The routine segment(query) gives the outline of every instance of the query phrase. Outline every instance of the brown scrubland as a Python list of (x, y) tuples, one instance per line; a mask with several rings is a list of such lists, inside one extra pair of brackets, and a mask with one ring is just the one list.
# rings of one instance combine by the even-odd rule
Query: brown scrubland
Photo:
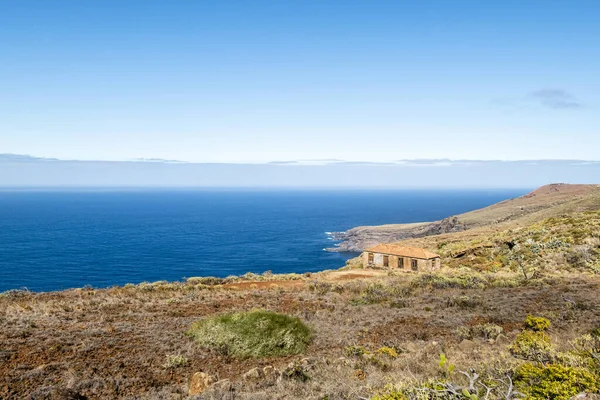
[[(598, 398), (600, 380), (600, 204), (574, 209), (559, 203), (566, 211), (549, 215), (546, 209), (539, 217), (524, 222), (410, 239), (405, 243), (424, 247), (441, 255), (443, 269), (432, 274), (363, 269), (358, 258), (339, 271), (304, 274), (275, 275), (269, 274), (224, 278), (191, 278), (184, 282), (159, 282), (100, 289), (86, 288), (46, 293), (11, 291), (0, 294), (0, 399), (347, 399), (545, 399)], [(252, 324), (263, 331), (265, 346), (262, 350), (243, 348), (245, 335), (254, 334)], [(235, 325), (237, 338), (229, 336), (222, 322)]]

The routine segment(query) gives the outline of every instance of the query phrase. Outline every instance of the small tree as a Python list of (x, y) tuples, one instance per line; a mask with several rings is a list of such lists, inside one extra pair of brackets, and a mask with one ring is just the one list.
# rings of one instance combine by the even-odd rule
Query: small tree
[(538, 247), (516, 244), (518, 245), (513, 246), (507, 258), (511, 266), (523, 274), (525, 280), (531, 279), (537, 270), (537, 269), (533, 263), (539, 255), (539, 251)]

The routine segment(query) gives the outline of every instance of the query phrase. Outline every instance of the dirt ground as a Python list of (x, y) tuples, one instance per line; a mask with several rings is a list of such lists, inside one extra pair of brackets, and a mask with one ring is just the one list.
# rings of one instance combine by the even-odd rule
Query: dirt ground
[[(490, 353), (505, 354), (506, 348), (482, 340), (465, 348), (464, 340), (457, 335), (457, 328), (491, 322), (503, 327), (508, 342), (519, 331), (526, 314), (544, 315), (552, 320), (552, 333), (560, 346), (567, 340), (600, 324), (600, 279), (592, 277), (560, 277), (549, 284), (510, 288), (469, 289), (420, 287), (411, 286), (412, 273), (390, 278), (385, 271), (352, 270), (331, 272), (305, 279), (261, 282), (247, 282), (217, 286), (175, 284), (98, 290), (83, 289), (41, 294), (16, 293), (0, 296), (0, 399), (63, 399), (72, 398), (111, 399), (115, 398), (186, 399), (189, 381), (194, 372), (203, 371), (221, 379), (227, 378), (235, 383), (242, 382), (242, 375), (252, 368), (272, 365), (280, 369), (296, 358), (311, 357), (323, 361), (323, 370), (308, 384), (297, 384), (282, 397), (271, 397), (279, 390), (239, 386), (237, 398), (368, 398), (374, 387), (399, 379), (409, 371), (415, 378), (424, 377), (435, 367), (440, 352), (446, 352), (457, 365), (482, 362)], [(236, 360), (217, 352), (199, 348), (185, 333), (194, 321), (211, 314), (258, 308), (298, 316), (314, 330), (314, 340), (306, 354), (279, 358)], [(332, 367), (353, 344), (373, 349), (383, 346), (393, 346), (403, 351), (389, 371), (374, 370), (356, 379), (352, 368), (340, 375), (340, 367)], [(390, 285), (396, 290), (382, 301), (371, 304), (362, 300), (375, 284)], [(167, 357), (174, 355), (185, 357), (185, 365), (167, 366)], [(466, 306), (452, 304), (456, 298), (472, 299)], [(348, 380), (340, 389), (340, 379)]]

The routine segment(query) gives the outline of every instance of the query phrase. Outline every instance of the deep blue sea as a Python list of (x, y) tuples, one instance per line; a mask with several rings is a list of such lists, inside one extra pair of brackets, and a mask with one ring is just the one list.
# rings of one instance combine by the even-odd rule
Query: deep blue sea
[(341, 267), (351, 255), (323, 251), (334, 244), (325, 232), (342, 231), (360, 225), (430, 221), (482, 207), (524, 194), (525, 190), (414, 191), (300, 190), (215, 190), (31, 191), (0, 191), (0, 291), (21, 288), (37, 291), (49, 291), (88, 285), (99, 287), (160, 280), (180, 280), (185, 277), (239, 275), (249, 271), (259, 273), (270, 270), (275, 273), (316, 271)]

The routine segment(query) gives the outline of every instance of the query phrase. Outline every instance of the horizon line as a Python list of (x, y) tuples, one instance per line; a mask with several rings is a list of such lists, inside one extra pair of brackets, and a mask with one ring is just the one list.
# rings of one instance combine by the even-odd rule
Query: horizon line
[(323, 159), (307, 159), (285, 160), (257, 161), (193, 161), (153, 158), (113, 159), (115, 160), (101, 159), (67, 159), (42, 156), (34, 156), (29, 154), (9, 153), (0, 153), (0, 162), (7, 161), (36, 162), (89, 162), (122, 163), (177, 164), (205, 164), (228, 165), (261, 165), (284, 166), (314, 166), (337, 165), (363, 165), (412, 166), (438, 164), (443, 167), (445, 163), (453, 163), (457, 164), (466, 163), (522, 163), (561, 162), (594, 163), (600, 163), (600, 160), (564, 158), (518, 159), (464, 159), (442, 158), (419, 158), (375, 161), (361, 160)]

